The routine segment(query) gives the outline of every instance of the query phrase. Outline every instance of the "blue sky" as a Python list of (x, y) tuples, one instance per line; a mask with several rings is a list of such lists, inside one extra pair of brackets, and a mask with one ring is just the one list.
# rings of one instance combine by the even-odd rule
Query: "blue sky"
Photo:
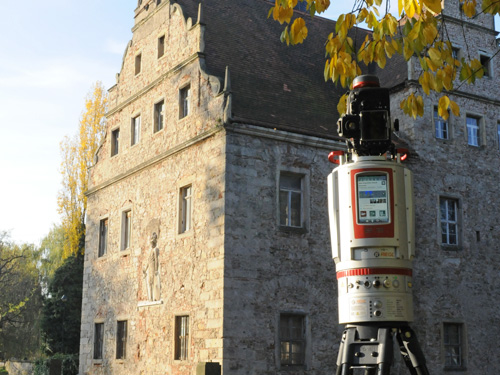
[[(131, 38), (134, 11), (138, 0), (27, 0), (22, 2), (3, 1), (0, 31), (0, 231), (10, 231), (11, 239), (19, 243), (26, 242), (38, 244), (51, 228), (60, 221), (57, 211), (57, 193), (60, 189), (61, 177), (59, 170), (61, 161), (59, 144), (66, 135), (72, 136), (76, 133), (85, 98), (94, 82), (101, 81), (107, 89), (115, 83), (115, 76), (119, 71), (126, 44)], [(343, 9), (333, 3), (325, 17), (336, 18), (340, 13), (350, 11), (350, 6)]]

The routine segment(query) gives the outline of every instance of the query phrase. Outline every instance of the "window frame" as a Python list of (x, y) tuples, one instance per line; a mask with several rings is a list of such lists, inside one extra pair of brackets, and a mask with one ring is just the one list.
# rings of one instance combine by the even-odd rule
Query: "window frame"
[[(305, 189), (305, 175), (301, 173), (297, 173), (286, 171), (280, 171), (279, 175), (278, 184), (278, 221), (281, 228), (296, 229), (305, 229), (305, 205), (304, 201)], [(298, 193), (300, 197), (300, 212), (299, 225), (293, 225), (292, 220), (293, 213), (292, 212), (292, 199), (293, 195)], [(300, 190), (290, 188), (282, 186), (282, 181), (285, 176), (291, 177), (295, 177), (300, 180)], [(282, 193), (287, 193), (287, 198), (286, 207), (288, 212), (284, 223), (282, 220)]]
[(142, 52), (140, 52), (136, 54), (134, 60), (134, 75), (137, 76), (142, 72)]
[[(103, 360), (104, 350), (104, 322), (98, 321), (94, 323), (94, 333), (93, 348), (93, 352), (92, 357), (94, 361), (99, 361), (99, 362)], [(100, 331), (100, 335), (98, 335), (99, 330)], [(99, 327), (100, 329), (97, 328)]]
[(120, 142), (120, 128), (118, 127), (111, 131), (111, 157), (113, 157), (119, 154)]
[(187, 233), (192, 230), (193, 224), (193, 195), (193, 184), (187, 184), (179, 188), (179, 216), (178, 225), (179, 227), (178, 234), (183, 234)]
[(157, 44), (157, 59), (159, 59), (165, 56), (165, 42), (166, 38), (165, 34), (162, 34), (162, 35), (158, 37)]
[(128, 320), (117, 320), (116, 331), (116, 360), (125, 360), (127, 353), (126, 346), (127, 348), (128, 330)]
[(133, 209), (129, 208), (122, 211), (121, 219), (121, 223), (120, 250), (123, 251), (129, 250), (131, 246), (131, 241), (132, 219), (132, 210)]
[(141, 114), (137, 114), (131, 118), (131, 146), (135, 146), (135, 145), (139, 144), (140, 140), (141, 130), (141, 122), (142, 122), (141, 118)]
[[(109, 236), (109, 219), (108, 217), (104, 217), (99, 220), (98, 237), (98, 258), (104, 257), (107, 253), (107, 248)], [(103, 237), (103, 228), (106, 228), (105, 234)]]
[[(466, 333), (465, 324), (460, 321), (444, 321), (441, 326), (442, 338), (441, 342), (442, 348), (442, 358), (445, 371), (461, 371), (466, 370), (467, 356)], [(449, 342), (446, 338), (451, 336), (447, 328), (453, 328), (457, 330), (458, 342)], [(454, 364), (451, 363), (454, 357), (458, 358), (458, 363)]]
[(179, 89), (179, 119), (183, 119), (189, 116), (191, 113), (192, 106), (191, 101), (192, 94), (191, 89), (191, 84), (187, 83)]
[(491, 61), (492, 57), (489, 53), (483, 51), (479, 53), (479, 60), (482, 66), (483, 66), (483, 70), (484, 72), (483, 77), (492, 78), (493, 78), (493, 73)]
[[(153, 134), (155, 134), (161, 131), (165, 128), (165, 99), (163, 98), (154, 103), (153, 110)], [(162, 106), (162, 110), (160, 112), (159, 109), (160, 106)], [(159, 119), (161, 118), (161, 127), (159, 127), (160, 123)]]
[(174, 325), (174, 361), (186, 361), (189, 359), (189, 355), (190, 323), (190, 318), (188, 314), (184, 315), (176, 315)]
[[(438, 113), (438, 107), (434, 106), (433, 112), (434, 134), (435, 138), (441, 140), (445, 141), (450, 140), (450, 125), (449, 123), (450, 117), (449, 115), (448, 120), (444, 120)], [(440, 128), (439, 131), (439, 136), (438, 133), (438, 127)], [(446, 137), (443, 136), (444, 133), (446, 133)]]
[[(482, 130), (482, 117), (474, 114), (467, 113), (465, 119), (466, 125), (467, 143), (469, 146), (476, 147), (481, 147), (483, 144), (482, 139), (481, 139), (483, 131)], [(470, 128), (471, 132), (476, 129), (476, 134), (475, 134), (473, 139), (477, 139), (477, 144), (471, 143), (471, 135), (469, 131)], [(470, 124), (468, 120), (472, 119), (476, 120), (476, 125)]]
[[(307, 367), (308, 355), (308, 323), (307, 314), (300, 312), (280, 312), (278, 319), (278, 331), (277, 329), (278, 338), (277, 353), (278, 351), (277, 359), (279, 368), (290, 369), (302, 369)], [(291, 331), (295, 328), (290, 325), (290, 320), (300, 318), (301, 327), (300, 330), (300, 337), (295, 337)], [(295, 364), (293, 358), (290, 361), (290, 357), (294, 357), (293, 356), (293, 345), (300, 344), (301, 350), (299, 353), (299, 359)], [(283, 351), (283, 344), (285, 344), (288, 343), (288, 348), (285, 354)], [(287, 332), (283, 332), (284, 323), (285, 323)]]
[[(461, 205), (461, 200), (457, 197), (445, 195), (439, 195), (438, 210), (439, 236), (439, 242), (442, 248), (446, 249), (450, 249), (456, 250), (460, 248), (462, 242), (461, 239), (462, 224)], [(453, 202), (454, 204), (455, 217), (453, 221), (448, 219), (449, 208), (448, 210), (449, 202)], [(456, 243), (450, 243), (450, 225), (455, 225), (455, 229)], [(446, 218), (443, 218), (443, 213), (441, 207), (443, 200), (446, 205)], [(443, 225), (446, 225), (446, 233), (443, 232)], [(443, 242), (443, 235), (446, 235), (446, 242)]]

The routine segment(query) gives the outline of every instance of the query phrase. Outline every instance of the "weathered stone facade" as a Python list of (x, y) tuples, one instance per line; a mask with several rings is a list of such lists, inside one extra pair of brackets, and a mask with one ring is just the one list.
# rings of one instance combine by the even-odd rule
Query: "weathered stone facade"
[[(178, 2), (141, 0), (135, 12), (136, 21), (116, 85), (110, 91), (107, 134), (92, 169), (88, 203), (80, 363), (80, 374), (195, 374), (199, 363), (218, 362), (224, 375), (301, 374), (320, 375), (333, 373), (342, 329), (337, 320), (337, 291), (328, 230), (326, 178), (333, 166), (327, 162), (328, 151), (344, 147), (335, 137), (270, 122), (256, 116), (254, 121), (242, 121), (238, 99), (247, 95), (254, 82), (242, 79), (243, 75), (229, 75), (235, 67), (224, 62), (226, 57), (207, 49), (214, 38), (205, 10), (221, 5), (209, 17), (228, 17), (225, 10), (231, 0), (207, 1), (198, 12), (194, 1)], [(426, 99), (426, 115), (417, 121), (404, 117), (399, 111), (399, 99), (410, 91), (417, 91), (418, 72), (411, 61), (401, 83), (392, 87), (393, 117), (401, 119), (399, 138), (409, 145), (413, 154), (409, 164), (415, 175), (417, 257), (414, 263), (415, 328), (433, 374), (444, 373), (443, 323), (458, 323), (464, 327), (463, 357), (466, 374), (489, 374), (500, 370), (490, 357), (494, 338), (500, 335), (498, 293), (491, 282), (498, 271), (499, 219), (494, 211), (500, 202), (497, 193), (500, 170), (498, 136), (500, 67), (495, 59), (491, 60), (491, 77), (458, 90), (451, 96), (462, 108), (462, 116), (451, 118), (449, 140), (436, 139), (432, 107), (438, 104), (432, 97)], [(304, 316), (304, 358), (302, 366), (282, 366), (280, 347), (280, 313)], [(492, 56), (497, 52), (491, 17), (483, 15), (462, 34), (459, 23), (449, 20), (457, 45), (473, 54), (483, 53)], [(298, 228), (280, 224), (280, 176), (284, 173), (301, 177), (301, 222)], [(459, 246), (445, 247), (441, 244), (440, 197), (456, 198), (459, 203)], [(160, 295), (158, 302), (148, 299), (145, 271), (151, 249), (150, 239), (153, 232), (158, 235)], [(177, 354), (176, 318), (189, 316), (186, 358)], [(481, 118), (480, 147), (467, 145), (466, 113)], [(117, 343), (118, 321), (127, 321), (124, 353)], [(185, 226), (184, 189), (190, 187), (190, 225)], [(182, 89), (189, 86), (189, 114), (184, 118)], [(263, 0), (241, 0), (244, 11), (249, 12), (253, 2), (263, 9)], [(157, 128), (157, 104), (163, 101), (163, 129)], [(408, 373), (397, 355), (393, 374)], [(458, 17), (458, 1), (447, 6), (449, 17)], [(267, 72), (256, 67), (258, 76), (274, 75), (271, 55)], [(287, 80), (275, 100), (295, 89)], [(103, 328), (101, 346), (96, 346), (96, 324)], [(139, 140), (133, 121), (140, 115)], [(163, 42), (164, 55), (158, 55)], [(261, 96), (262, 104), (270, 98)], [(103, 237), (108, 245), (102, 249)], [(259, 108), (259, 99), (252, 106)]]

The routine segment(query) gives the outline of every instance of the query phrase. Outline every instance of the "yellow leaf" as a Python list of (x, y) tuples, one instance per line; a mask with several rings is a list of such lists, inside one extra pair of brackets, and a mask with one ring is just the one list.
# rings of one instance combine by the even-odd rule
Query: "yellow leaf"
[(422, 3), (430, 10), (435, 14), (437, 14), (441, 13), (442, 8), (441, 7), (441, 0), (422, 0)]
[(294, 44), (298, 44), (302, 43), (305, 38), (306, 38), (308, 34), (308, 30), (303, 19), (299, 17), (299, 18), (295, 19), (291, 27), (291, 31), (292, 43)]
[(448, 109), (448, 108), (450, 104), (450, 99), (447, 97), (449, 96), (444, 96), (440, 98), (438, 104), (438, 115), (442, 117), (443, 119), (447, 120), (449, 116)]
[(457, 103), (451, 100), (450, 99), (450, 104), (449, 106), (451, 109), (454, 116), (460, 116), (460, 111), (459, 107)]
[(344, 115), (346, 113), (347, 105), (347, 94), (344, 94), (340, 99), (337, 105), (337, 110), (340, 116)]

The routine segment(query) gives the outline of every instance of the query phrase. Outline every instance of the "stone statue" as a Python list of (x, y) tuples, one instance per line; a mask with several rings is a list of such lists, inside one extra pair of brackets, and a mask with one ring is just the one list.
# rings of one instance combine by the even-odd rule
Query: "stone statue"
[(143, 271), (146, 277), (146, 283), (148, 298), (148, 300), (153, 301), (160, 301), (160, 288), (159, 265), (159, 250), (157, 247), (157, 234), (153, 233), (151, 237), (151, 249), (148, 256), (147, 262), (146, 269)]

